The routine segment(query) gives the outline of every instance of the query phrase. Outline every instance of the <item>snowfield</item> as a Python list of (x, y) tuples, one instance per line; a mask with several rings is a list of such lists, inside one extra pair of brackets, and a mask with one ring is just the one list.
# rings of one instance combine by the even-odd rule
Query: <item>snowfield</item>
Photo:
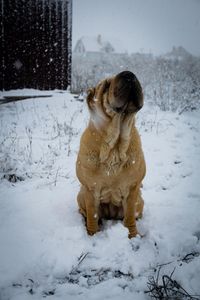
[[(91, 237), (87, 235), (82, 217), (78, 212), (76, 197), (79, 190), (79, 183), (75, 174), (75, 163), (81, 134), (88, 123), (88, 114), (85, 102), (78, 101), (70, 92), (53, 91), (19, 90), (0, 93), (0, 97), (18, 95), (50, 95), (46, 98), (38, 98), (4, 104), (0, 105), (0, 300), (40, 300), (46, 297), (51, 300), (85, 300), (111, 299), (142, 300), (150, 299), (150, 294), (146, 293), (150, 287), (148, 283), (154, 278), (158, 283), (162, 283), (162, 274), (167, 275), (178, 282), (190, 295), (200, 295), (200, 111), (186, 112), (182, 114), (161, 111), (157, 108), (146, 104), (137, 117), (137, 127), (141, 135), (147, 166), (147, 173), (144, 181), (143, 196), (145, 201), (144, 216), (137, 224), (139, 230), (143, 237), (127, 238), (128, 233), (122, 222), (104, 221), (100, 233)], [(183, 296), (179, 299), (190, 299)]]

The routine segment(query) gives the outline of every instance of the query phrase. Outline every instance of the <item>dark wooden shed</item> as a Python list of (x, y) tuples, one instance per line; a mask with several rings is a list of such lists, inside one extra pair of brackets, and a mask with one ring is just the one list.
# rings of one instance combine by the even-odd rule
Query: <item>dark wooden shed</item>
[(0, 77), (1, 75), (0, 89), (5, 90), (23, 88), (34, 88), (43, 90), (62, 89), (67, 89), (70, 84), (71, 78), (71, 52), (72, 30), (72, 0), (0, 0), (1, 4), (1, 30), (0, 34), (1, 50), (1, 64)]

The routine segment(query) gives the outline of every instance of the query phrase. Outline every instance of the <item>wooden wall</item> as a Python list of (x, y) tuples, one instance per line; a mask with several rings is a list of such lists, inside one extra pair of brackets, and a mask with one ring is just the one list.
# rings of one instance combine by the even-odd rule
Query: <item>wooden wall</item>
[(5, 90), (23, 88), (34, 88), (43, 90), (60, 89), (66, 89), (70, 85), (71, 77), (71, 52), (72, 30), (72, 0), (0, 0), (1, 4), (1, 30), (0, 34), (1, 50), (1, 75), (0, 89)]

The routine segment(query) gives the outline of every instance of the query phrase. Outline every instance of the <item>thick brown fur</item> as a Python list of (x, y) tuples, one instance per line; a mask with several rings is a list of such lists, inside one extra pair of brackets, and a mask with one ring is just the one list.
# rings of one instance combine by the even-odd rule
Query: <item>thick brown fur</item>
[[(135, 126), (135, 113), (143, 106), (143, 98), (141, 86), (135, 75), (130, 72), (123, 72), (113, 77), (103, 80), (94, 88), (88, 90), (87, 102), (90, 113), (90, 121), (81, 138), (76, 167), (77, 176), (81, 184), (80, 191), (77, 198), (80, 212), (86, 219), (86, 226), (89, 234), (95, 234), (99, 229), (98, 224), (100, 219), (104, 218), (109, 219), (123, 219), (125, 225), (128, 229), (130, 238), (136, 236), (137, 232), (136, 223), (136, 218), (142, 216), (143, 207), (144, 203), (141, 194), (140, 190), (146, 169), (144, 157), (138, 132)], [(130, 75), (131, 87), (125, 86)], [(128, 88), (131, 92), (126, 92)], [(129, 76), (124, 79), (125, 75)], [(121, 112), (116, 111), (121, 109)]]

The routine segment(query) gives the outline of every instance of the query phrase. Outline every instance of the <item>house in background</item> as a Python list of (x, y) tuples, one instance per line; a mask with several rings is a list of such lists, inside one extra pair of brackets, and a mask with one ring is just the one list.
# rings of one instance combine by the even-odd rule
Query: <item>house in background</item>
[(99, 35), (95, 37), (85, 36), (81, 37), (77, 42), (74, 48), (73, 53), (77, 55), (83, 55), (93, 57), (98, 56), (101, 54), (119, 54), (126, 53), (126, 51), (120, 41), (116, 39), (106, 39), (99, 34)]
[(174, 46), (171, 51), (172, 52), (170, 52), (166, 54), (165, 55), (166, 59), (173, 61), (178, 60), (180, 61), (186, 59), (191, 58), (191, 54), (183, 47), (182, 46), (176, 47)]

